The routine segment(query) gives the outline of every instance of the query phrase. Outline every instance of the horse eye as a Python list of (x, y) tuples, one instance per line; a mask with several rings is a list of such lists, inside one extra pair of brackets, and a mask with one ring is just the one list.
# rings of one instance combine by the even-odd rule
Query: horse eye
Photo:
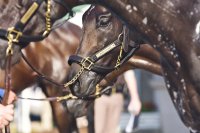
[(98, 27), (107, 27), (110, 23), (110, 18), (102, 18), (98, 21), (97, 26)]

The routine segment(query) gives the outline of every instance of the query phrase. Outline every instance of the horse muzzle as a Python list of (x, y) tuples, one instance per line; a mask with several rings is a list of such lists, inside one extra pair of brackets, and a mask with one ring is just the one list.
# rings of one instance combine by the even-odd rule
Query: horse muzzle
[(67, 108), (69, 112), (74, 114), (75, 117), (80, 117), (86, 115), (87, 111), (86, 105), (87, 107), (87, 101), (79, 100), (69, 100), (65, 103), (67, 104)]

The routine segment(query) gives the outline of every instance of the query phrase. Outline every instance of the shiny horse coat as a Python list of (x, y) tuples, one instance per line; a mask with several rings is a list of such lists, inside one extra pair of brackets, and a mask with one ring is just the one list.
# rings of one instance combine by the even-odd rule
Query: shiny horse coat
[[(0, 15), (0, 21), (3, 23), (0, 23), (0, 27), (6, 29), (16, 24), (22, 16), (22, 15), (28, 8), (32, 1), (25, 0), (23, 1), (16, 1), (10, 0), (4, 1), (4, 0), (0, 2), (0, 10), (2, 10), (2, 12)], [(44, 2), (39, 9), (27, 25), (24, 30), (24, 34), (29, 35), (36, 35), (40, 34), (44, 31), (45, 27), (45, 23), (43, 17), (44, 19), (45, 10), (44, 10), (46, 5)], [(66, 14), (70, 10), (66, 10), (66, 6), (70, 8), (69, 9), (76, 5), (84, 4), (82, 3), (85, 1), (79, 1), (75, 0), (71, 1), (72, 0), (66, 0), (61, 3), (60, 2), (59, 4), (57, 0), (53, 0), (52, 3), (52, 10), (51, 14), (52, 24), (58, 19)], [(123, 70), (125, 71), (126, 69), (130, 69), (132, 65), (136, 68), (140, 68), (146, 69), (152, 71), (152, 70), (156, 73), (160, 73), (160, 70), (159, 63), (155, 64), (154, 60), (152, 60), (147, 57), (141, 57), (137, 56), (137, 61), (133, 61), (132, 59), (132, 64), (131, 63)], [(3, 67), (4, 65), (5, 53), (7, 45), (6, 41), (1, 40), (0, 47), (0, 66)], [(20, 52), (19, 51), (23, 47), (19, 46), (20, 42), (18, 45), (14, 45), (14, 53), (12, 61), (14, 63), (18, 62), (21, 56)], [(47, 65), (47, 68), (43, 67), (46, 65), (43, 61), (41, 68), (42, 67), (44, 71), (44, 73), (47, 73), (46, 70), (50, 70), (54, 67)], [(21, 71), (25, 74), (31, 74), (30, 70), (26, 70), (24, 69), (25, 72)], [(29, 82), (25, 82), (25, 85), (21, 88), (23, 88), (29, 84)], [(153, 69), (147, 67), (145, 66), (153, 66)], [(16, 84), (13, 86), (18, 86), (18, 82), (13, 83)], [(40, 46), (36, 46), (32, 45), (31, 47), (38, 47)], [(62, 5), (65, 1), (65, 6)], [(31, 77), (26, 78), (31, 80)], [(146, 62), (145, 63), (142, 61), (146, 60)], [(35, 76), (34, 72), (32, 76)], [(157, 58), (159, 58), (156, 53)], [(40, 22), (38, 25), (38, 21)], [(57, 75), (53, 75), (51, 76), (55, 76)], [(21, 65), (24, 66), (25, 68), (25, 65)], [(38, 59), (33, 59), (36, 60)], [(13, 74), (14, 76), (14, 71)]]
[[(130, 29), (135, 30), (143, 36), (155, 49), (159, 51), (162, 57), (161, 62), (162, 62), (163, 74), (165, 78), (165, 83), (174, 104), (181, 118), (185, 125), (189, 128), (191, 132), (200, 132), (200, 118), (198, 117), (200, 112), (200, 104), (199, 89), (200, 85), (199, 83), (200, 77), (199, 73), (200, 69), (199, 52), (199, 22), (200, 18), (199, 11), (200, 11), (199, 7), (200, 1), (198, 0), (169, 0), (165, 1), (161, 0), (152, 0), (148, 1), (144, 0), (137, 1), (127, 0), (126, 1), (120, 0), (98, 0), (97, 2), (107, 7), (118, 16), (122, 19), (124, 23), (128, 25)], [(88, 1), (93, 2), (93, 0), (85, 0), (86, 4)]]
[(150, 44), (160, 52), (162, 57), (162, 62), (163, 74), (165, 78), (165, 83), (174, 104), (182, 120), (187, 127), (193, 132), (200, 132), (200, 118), (198, 117), (200, 113), (200, 98), (199, 93), (200, 83), (199, 85), (200, 78), (199, 71), (200, 73), (199, 48), (199, 25), (200, 17), (199, 13), (200, 9), (200, 0), (183, 0), (169, 0), (165, 1), (161, 0), (147, 1), (143, 0), (137, 1), (130, 1), (132, 0), (125, 1), (117, 0), (111, 4), (108, 4), (113, 0), (109, 0), (104, 3), (106, 5), (125, 21), (124, 22), (130, 26), (130, 28), (135, 29), (139, 32), (146, 38)]
[[(69, 55), (75, 53), (77, 47), (79, 43), (81, 35), (81, 29), (77, 26), (68, 22), (60, 28), (52, 32), (52, 33), (48, 38), (41, 42), (31, 44), (23, 50), (23, 52), (27, 59), (33, 66), (36, 69), (47, 77), (49, 77), (59, 83), (65, 83), (69, 68), (67, 61)], [(37, 75), (26, 63), (22, 58), (19, 63), (13, 66), (11, 75), (12, 77), (12, 90), (17, 93), (21, 92), (24, 89), (34, 84), (38, 84), (46, 95), (48, 97), (61, 96), (65, 94), (62, 90), (63, 88), (55, 85), (46, 81), (39, 77)], [(75, 119), (73, 114), (69, 113), (65, 105), (61, 102), (51, 102), (54, 119), (60, 133), (71, 133), (74, 129), (77, 130)], [(1, 70), (0, 82), (0, 86), (4, 88), (4, 72), (5, 71)], [(20, 120), (20, 115), (19, 118)]]

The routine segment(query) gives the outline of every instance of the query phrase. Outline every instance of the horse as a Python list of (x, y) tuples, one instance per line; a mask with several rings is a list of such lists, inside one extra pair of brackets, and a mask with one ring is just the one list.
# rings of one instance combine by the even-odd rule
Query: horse
[(61, 18), (70, 12), (72, 15), (70, 8), (68, 8), (68, 5), (61, 0), (55, 0), (51, 1), (49, 0), (45, 1), (41, 0), (33, 1), (28, 1), (30, 0), (24, 1), (20, 0), (16, 1), (10, 0), (4, 0), (0, 2), (0, 8), (1, 12), (0, 17), (0, 25), (1, 29), (0, 36), (5, 40), (1, 40), (0, 44), (1, 68), (5, 67), (5, 60), (6, 54), (5, 50), (7, 49), (7, 41), (4, 41), (12, 38), (12, 44), (14, 44), (12, 50), (13, 55), (12, 64), (19, 62), (21, 56), (20, 51), (23, 48), (27, 46), (31, 42), (35, 42), (43, 40), (44, 38), (48, 36), (49, 32), (62, 23), (64, 22), (62, 21), (58, 23), (54, 26), (52, 27), (53, 23), (60, 18)]
[[(69, 54), (74, 52), (77, 46), (78, 45), (72, 44), (74, 43), (78, 44), (77, 41), (80, 36), (81, 31), (75, 26), (69, 23), (54, 32), (45, 40), (43, 42), (33, 43), (26, 47), (23, 53), (24, 53), (30, 62), (32, 64), (41, 72), (46, 75), (61, 82), (63, 81), (68, 70), (67, 66), (65, 63)], [(21, 92), (25, 88), (37, 82), (43, 89), (43, 90), (47, 96), (63, 95), (59, 89), (55, 88), (55, 86), (43, 81), (41, 83), (35, 73), (29, 68), (22, 59), (19, 63), (12, 68), (12, 79), (13, 91), (17, 93)], [(70, 128), (69, 123), (71, 123), (67, 121), (68, 117), (73, 117), (66, 113), (66, 109), (62, 105), (61, 103), (57, 103), (53, 102), (52, 107), (54, 115), (54, 119), (56, 120), (57, 125), (60, 132), (66, 132), (66, 128)], [(124, 71), (132, 68), (139, 67), (138, 63), (142, 65), (144, 69), (149, 69), (146, 67), (148, 63), (151, 67), (150, 71), (153, 67), (156, 73), (158, 73), (158, 67), (152, 66), (154, 60), (150, 60), (146, 59), (148, 62), (140, 62), (139, 56), (133, 58), (138, 58), (138, 60), (133, 60), (129, 62), (126, 68), (124, 67)], [(57, 63), (64, 64), (59, 67), (52, 70), (53, 66), (52, 67), (53, 63)], [(1, 87), (3, 87), (3, 79), (1, 79)], [(65, 39), (64, 36), (66, 33), (67, 37)], [(55, 59), (59, 59), (57, 60), (61, 62), (56, 62)], [(112, 80), (111, 76), (107, 79)], [(51, 61), (49, 58), (52, 56), (56, 56), (51, 58)], [(69, 28), (74, 30), (68, 30)], [(31, 56), (35, 54), (37, 56)], [(118, 71), (118, 75), (121, 73)], [(51, 63), (51, 65), (48, 64)], [(0, 72), (3, 73), (3, 71)]]
[[(19, 20), (20, 19), (16, 17), (22, 17), (22, 14), (28, 9), (28, 5), (30, 5), (32, 1), (17, 1), (17, 3), (16, 3), (9, 1), (1, 1), (0, 6), (2, 10), (2, 11), (6, 11), (12, 9), (13, 9), (13, 11), (8, 13), (13, 14), (14, 17), (15, 15), (15, 19), (12, 19), (12, 16), (8, 17), (5, 18), (7, 19), (2, 19), (3, 21), (1, 27), (6, 28), (7, 28), (18, 22)], [(30, 26), (28, 23), (28, 28), (25, 28), (24, 31), (23, 35), (26, 33), (27, 33), (28, 36), (29, 34), (31, 39), (32, 33), (37, 35), (43, 32), (45, 28), (41, 28), (41, 27), (45, 27), (44, 24), (44, 23), (40, 23), (40, 28), (34, 26), (36, 26), (37, 25), (36, 20), (41, 20), (39, 21), (43, 22), (43, 15), (40, 14), (44, 14), (44, 10), (40, 9), (36, 16), (33, 16), (33, 19), (30, 20)], [(13, 46), (14, 51), (12, 60), (15, 64), (20, 59), (21, 55), (19, 52), (19, 50), (20, 50), (28, 45), (29, 41), (27, 42), (19, 41), (19, 43), (15, 42), (15, 44), (19, 44)], [(53, 1), (55, 5), (54, 8), (59, 8), (54, 10), (56, 10), (57, 11), (53, 13), (54, 18), (58, 19), (60, 15), (61, 17), (63, 13), (57, 12), (58, 11), (63, 11), (64, 9), (65, 13), (68, 5), (69, 7), (77, 4), (77, 2), (73, 1), (71, 4), (63, 6), (63, 4), (61, 0), (61, 4), (57, 1)], [(0, 43), (2, 44), (0, 48), (2, 57), (0, 61), (0, 63), (3, 68), (4, 64), (5, 52), (7, 45), (3, 45), (7, 42), (3, 42), (5, 43)], [(143, 62), (141, 62), (143, 60), (138, 60), (139, 62), (135, 62), (134, 65), (142, 64), (144, 68), (147, 68), (145, 64), (147, 64), (151, 67), (151, 63)], [(3, 18), (4, 18), (8, 12), (3, 12), (2, 16), (0, 17)], [(156, 68), (154, 70), (158, 72), (157, 65)], [(24, 45), (18, 46), (20, 43)], [(45, 7), (45, 5), (42, 5), (42, 7)], [(22, 39), (25, 38), (24, 35), (22, 38)], [(59, 15), (57, 16), (56, 14), (58, 13)], [(149, 67), (148, 69), (150, 70)], [(82, 3), (81, 1), (80, 3)], [(65, 118), (64, 116), (63, 118)], [(16, 84), (17, 86), (17, 83)]]
[[(199, 17), (200, 17), (198, 13), (199, 9), (199, 1), (177, 1), (169, 0), (164, 2), (160, 0), (152, 1), (129, 1), (119, 1), (121, 0), (114, 1), (110, 0), (108, 1), (98, 0), (98, 2), (112, 10), (118, 16), (122, 19), (124, 23), (128, 25), (132, 30), (138, 33), (152, 46), (158, 51), (160, 52), (162, 58), (161, 62), (166, 85), (169, 91), (169, 93), (181, 119), (191, 132), (196, 132), (200, 131), (199, 126), (200, 123), (198, 115), (200, 111), (199, 106), (199, 74), (198, 76), (199, 68), (199, 54), (198, 50), (199, 48), (198, 44), (199, 40)], [(109, 23), (105, 19), (102, 23), (106, 28)], [(97, 81), (90, 80), (88, 83), (95, 85)], [(99, 20), (100, 27), (101, 29), (101, 23)], [(98, 28), (99, 25), (95, 24)]]
[[(81, 28), (69, 22), (68, 22), (58, 29), (52, 32), (47, 39), (41, 42), (33, 43), (26, 47), (23, 51), (23, 53), (27, 59), (33, 66), (36, 69), (46, 76), (50, 77), (59, 83), (64, 83), (68, 74), (69, 66), (67, 63), (67, 60), (70, 54), (74, 53), (79, 43), (81, 35)], [(38, 77), (36, 73), (31, 69), (22, 58), (19, 63), (12, 67), (12, 89), (15, 93), (19, 93), (26, 88), (34, 84), (36, 84), (41, 87), (46, 96), (48, 97), (65, 95), (65, 92), (62, 91), (62, 87), (55, 86), (55, 85), (48, 82)], [(73, 132), (73, 130), (78, 130), (76, 126), (76, 121), (73, 115), (67, 111), (66, 105), (61, 102), (50, 102), (52, 109), (54, 120), (57, 126), (60, 133)], [(4, 85), (4, 72), (5, 71), (1, 70), (0, 85), (3, 89)]]
[[(123, 34), (123, 28), (122, 24), (117, 18), (111, 17), (110, 12), (108, 14), (106, 9), (100, 8), (102, 9), (96, 8), (94, 8), (98, 11), (96, 12), (91, 7), (83, 16), (83, 23), (84, 35), (82, 38), (80, 46), (77, 51), (77, 55), (80, 55), (78, 56), (70, 56), (73, 58), (70, 58), (69, 63), (72, 62), (81, 63), (81, 69), (78, 65), (72, 63), (72, 68), (69, 75), (71, 80), (68, 83), (74, 80), (74, 75), (77, 79), (75, 82), (71, 84), (71, 90), (73, 94), (79, 97), (86, 97), (94, 93), (95, 93), (95, 89), (94, 89), (97, 83), (98, 83), (104, 78), (106, 74), (110, 72), (115, 69), (104, 67), (109, 65), (114, 66), (113, 63), (113, 55), (112, 57), (109, 53), (105, 53), (107, 58), (103, 58), (99, 60), (95, 60), (98, 61), (96, 66), (96, 63), (93, 69), (93, 65), (94, 61), (89, 57), (100, 58), (96, 56), (92, 56), (95, 55), (99, 49), (101, 49), (105, 46), (106, 48), (99, 52), (97, 53), (103, 53), (105, 49), (109, 49), (110, 45), (109, 46), (110, 43), (113, 47), (112, 42), (117, 41), (122, 38), (122, 34), (114, 34), (119, 32)], [(145, 53), (144, 50), (142, 51), (143, 48), (147, 47), (149, 45), (145, 45), (140, 48), (142, 49), (135, 55), (142, 55), (143, 57), (152, 58), (151, 54), (152, 53), (148, 54), (148, 50), (147, 48)], [(71, 111), (74, 111), (81, 107), (78, 104), (78, 107), (75, 106), (74, 102), (70, 101), (72, 102), (67, 102), (67, 104), (70, 108)], [(113, 25), (110, 27), (109, 31), (104, 30), (103, 28), (101, 29), (101, 25), (105, 24), (106, 25), (108, 21), (112, 21)], [(92, 67), (82, 72), (79, 71), (81, 70), (83, 65), (87, 65), (85, 67)], [(122, 47), (126, 48), (124, 47), (129, 47), (130, 41), (131, 40), (127, 40), (127, 42), (123, 42), (125, 46)], [(159, 64), (159, 58), (154, 58), (157, 63)], [(120, 27), (115, 29), (117, 31), (113, 31), (112, 27)], [(96, 19), (100, 19), (97, 25), (96, 23)], [(106, 38), (105, 36), (109, 37), (112, 36), (112, 40), (109, 39), (111, 38)], [(105, 9), (106, 11), (105, 15), (102, 13)], [(134, 32), (131, 32), (132, 36), (135, 36)], [(135, 47), (134, 44), (132, 44), (133, 49), (133, 51)], [(114, 54), (114, 57), (118, 58), (118, 56)], [(94, 71), (96, 72), (90, 72), (92, 68)], [(128, 54), (129, 58), (133, 55)], [(98, 65), (99, 64), (103, 64), (102, 66), (98, 66)], [(116, 42), (118, 46), (120, 42)], [(96, 13), (100, 16), (95, 16)], [(83, 104), (84, 107), (88, 104)], [(95, 28), (99, 29), (98, 30), (97, 32)], [(152, 50), (149, 49), (150, 51), (154, 50), (151, 47)], [(90, 12), (92, 9), (93, 11), (92, 13)], [(98, 31), (102, 31), (99, 34)], [(83, 61), (86, 64), (83, 64), (82, 65)], [(125, 59), (128, 60), (127, 56)], [(115, 64), (117, 62), (117, 58), (116, 60)], [(121, 55), (124, 56), (124, 53)], [(115, 54), (119, 54), (117, 53), (115, 52)], [(144, 66), (146, 65), (148, 64), (144, 64)], [(122, 66), (125, 67), (126, 65)], [(112, 33), (109, 32), (112, 31)], [(123, 57), (122, 60), (124, 60)], [(93, 22), (95, 23), (90, 23)], [(106, 41), (109, 40), (108, 42)], [(81, 55), (82, 57), (79, 56)], [(157, 57), (159, 56), (154, 56)], [(86, 58), (81, 58), (84, 57)], [(124, 62), (126, 61), (121, 61)], [(83, 102), (86, 103), (88, 102)]]

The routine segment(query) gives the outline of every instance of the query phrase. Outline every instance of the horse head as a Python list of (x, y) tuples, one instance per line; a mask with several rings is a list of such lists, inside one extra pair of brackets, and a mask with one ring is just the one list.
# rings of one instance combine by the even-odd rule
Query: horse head
[(14, 64), (19, 61), (20, 57), (20, 53), (19, 51), (28, 44), (33, 41), (39, 41), (43, 39), (47, 36), (50, 31), (53, 24), (58, 18), (60, 18), (66, 14), (69, 10), (65, 4), (65, 3), (60, 0), (52, 0), (54, 1), (46, 0), (48, 1), (40, 0), (35, 0), (37, 1), (29, 0), (4, 0), (0, 1), (0, 25), (1, 29), (0, 30), (0, 38), (4, 40), (0, 40), (0, 67), (3, 68), (5, 64), (6, 50), (8, 46), (8, 41), (10, 40), (12, 42), (13, 46), (12, 46), (14, 58), (12, 60), (12, 64)]
[[(70, 81), (65, 85), (70, 86), (72, 93), (82, 99), (86, 99), (92, 95), (94, 95), (96, 91), (96, 86), (107, 74), (116, 69), (117, 69), (132, 56), (135, 51), (138, 47), (137, 43), (133, 42), (129, 39), (129, 34), (128, 30), (117, 17), (113, 16), (107, 9), (101, 6), (91, 6), (84, 14), (82, 19), (83, 23), (83, 34), (81, 42), (77, 51), (77, 55), (70, 56), (68, 63), (71, 64), (71, 70), (69, 75)], [(74, 102), (67, 102), (68, 105), (72, 111), (76, 109)], [(80, 104), (86, 105), (87, 102), (79, 101), (78, 104), (76, 100), (77, 105), (79, 108), (84, 106)]]

